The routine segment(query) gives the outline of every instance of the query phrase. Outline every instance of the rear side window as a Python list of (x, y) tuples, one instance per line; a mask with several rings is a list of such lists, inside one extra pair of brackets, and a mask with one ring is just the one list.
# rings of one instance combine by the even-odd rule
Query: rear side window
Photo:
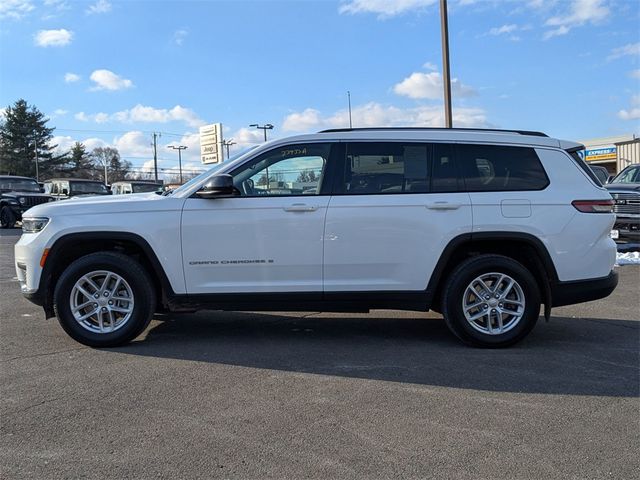
[(574, 150), (567, 150), (567, 153), (571, 156), (574, 161), (584, 172), (597, 186), (603, 186), (599, 179), (593, 171), (578, 153), (578, 151)]
[(427, 193), (429, 186), (427, 144), (409, 144), (390, 142), (372, 142), (370, 143), (351, 143), (347, 145), (344, 167), (344, 173), (336, 190), (336, 194), (386, 194), (409, 193)]
[(549, 181), (534, 148), (491, 145), (462, 145), (457, 146), (457, 160), (463, 175), (466, 190), (471, 192), (496, 191), (542, 190), (548, 185)]

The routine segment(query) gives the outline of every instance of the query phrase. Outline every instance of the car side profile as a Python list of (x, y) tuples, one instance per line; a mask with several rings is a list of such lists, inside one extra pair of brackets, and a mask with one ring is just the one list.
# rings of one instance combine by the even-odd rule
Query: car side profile
[(74, 197), (100, 195), (107, 195), (112, 194), (105, 184), (97, 180), (70, 178), (63, 178), (59, 179), (52, 179), (44, 181), (44, 188), (45, 192), (56, 200), (62, 200)]
[(603, 298), (616, 288), (616, 247), (609, 234), (615, 219), (611, 197), (577, 153), (583, 146), (535, 132), (466, 129), (372, 128), (331, 130), (272, 141), (217, 166), (166, 195), (146, 194), (87, 198), (34, 207), (25, 218), (22, 237), (15, 247), (16, 270), (24, 296), (43, 307), (48, 318), (56, 315), (63, 329), (78, 342), (97, 347), (120, 346), (142, 333), (155, 311), (217, 310), (366, 312), (370, 309), (394, 309), (441, 312), (452, 333), (471, 346), (504, 347), (522, 340), (536, 325), (542, 304), (547, 319), (553, 307)]
[(35, 179), (28, 177), (5, 175), (0, 176), (0, 226), (3, 228), (13, 228), (16, 222), (21, 221), (23, 213), (33, 206), (53, 200), (50, 196), (44, 194), (39, 184)]

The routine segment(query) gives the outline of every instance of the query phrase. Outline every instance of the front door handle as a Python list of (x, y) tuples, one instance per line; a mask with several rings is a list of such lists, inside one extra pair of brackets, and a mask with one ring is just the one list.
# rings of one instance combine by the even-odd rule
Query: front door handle
[(438, 210), (454, 210), (458, 209), (463, 205), (459, 204), (451, 203), (444, 201), (440, 201), (438, 202), (433, 202), (426, 205), (427, 209)]
[(290, 212), (312, 212), (318, 210), (318, 206), (309, 205), (305, 204), (292, 204), (292, 205), (285, 207), (284, 208), (285, 211)]

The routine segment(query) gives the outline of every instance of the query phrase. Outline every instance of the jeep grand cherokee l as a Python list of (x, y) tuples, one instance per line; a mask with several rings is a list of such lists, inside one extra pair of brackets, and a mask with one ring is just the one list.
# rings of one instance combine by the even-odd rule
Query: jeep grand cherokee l
[(56, 316), (65, 332), (81, 343), (99, 347), (120, 345), (140, 335), (156, 311), (217, 310), (272, 310), (365, 311), (382, 308), (441, 312), (451, 332), (470, 345), (497, 347), (511, 345), (526, 336), (536, 324), (542, 303), (548, 319), (552, 307), (602, 298), (610, 294), (617, 284), (615, 244), (609, 235), (614, 222), (613, 200), (576, 153), (583, 146), (534, 132), (454, 129), (368, 129), (335, 130), (275, 140), (215, 167), (167, 195), (146, 194), (87, 198), (35, 207), (24, 220), (24, 233), (15, 247), (16, 270), (24, 296), (43, 307), (47, 316)]

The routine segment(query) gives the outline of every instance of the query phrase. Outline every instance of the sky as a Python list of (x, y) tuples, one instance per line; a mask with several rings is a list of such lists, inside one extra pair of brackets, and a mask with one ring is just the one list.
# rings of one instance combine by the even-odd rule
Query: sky
[[(248, 125), (272, 123), (269, 139), (349, 125), (347, 92), (351, 93), (353, 126), (440, 126), (444, 125), (439, 0), (233, 1), (0, 0), (0, 108), (23, 98), (47, 115), (61, 153), (79, 140), (90, 150), (99, 146), (113, 146), (138, 169), (152, 165), (152, 132), (159, 132), (158, 153), (160, 168), (173, 169), (177, 164), (177, 151), (166, 147), (184, 145), (184, 168), (201, 169), (198, 127), (221, 121), (226, 139), (235, 142), (230, 151), (263, 141), (263, 132)], [(539, 130), (555, 137), (579, 140), (640, 132), (640, 0), (449, 0), (449, 26), (454, 126)]]

